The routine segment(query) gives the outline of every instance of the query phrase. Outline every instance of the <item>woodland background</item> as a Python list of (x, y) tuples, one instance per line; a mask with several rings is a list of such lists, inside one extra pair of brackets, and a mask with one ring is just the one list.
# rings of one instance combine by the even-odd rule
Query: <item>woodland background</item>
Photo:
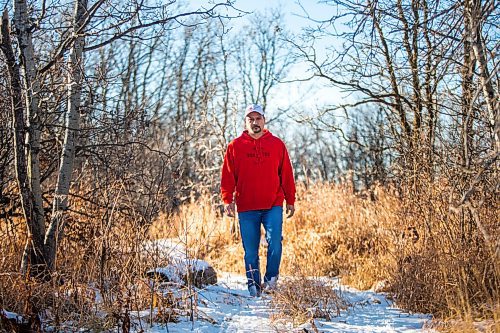
[[(152, 255), (145, 259), (139, 254), (144, 241), (168, 237), (182, 237), (193, 255), (213, 262), (217, 269), (241, 271), (233, 251), (240, 251), (235, 221), (221, 216), (219, 173), (226, 145), (243, 129), (242, 110), (247, 103), (258, 102), (266, 108), (268, 128), (287, 142), (299, 187), (296, 217), (287, 224), (283, 274), (301, 270), (301, 274), (341, 275), (350, 283), (364, 289), (383, 279), (400, 306), (446, 318), (499, 320), (499, 139), (500, 129), (498, 87), (499, 16), (498, 1), (458, 1), (408, 0), (386, 1), (324, 1), (331, 10), (328, 21), (310, 17), (310, 25), (297, 33), (288, 29), (283, 7), (254, 14), (238, 10), (238, 1), (211, 3), (194, 9), (178, 1), (3, 1), (0, 50), (0, 224), (2, 257), (0, 263), (0, 307), (32, 315), (49, 308), (59, 322), (78, 312), (81, 326), (96, 321), (85, 297), (55, 297), (63, 288), (98, 288), (116, 321), (135, 304), (149, 304), (150, 296), (130, 292), (135, 280), (159, 260)], [(302, 105), (298, 102), (316, 87), (343, 96), (337, 103)], [(288, 85), (305, 88), (283, 98)], [(278, 107), (272, 100), (288, 98), (290, 104)]]

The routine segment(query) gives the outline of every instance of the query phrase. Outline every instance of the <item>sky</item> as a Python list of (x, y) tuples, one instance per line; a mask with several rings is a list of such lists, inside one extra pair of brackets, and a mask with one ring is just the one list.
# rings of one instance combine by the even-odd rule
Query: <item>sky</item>
[[(316, 0), (290, 0), (286, 1), (282, 0), (278, 1), (254, 0), (236, 0), (235, 7), (248, 12), (256, 13), (273, 8), (282, 8), (285, 14), (285, 19), (286, 29), (295, 34), (299, 35), (304, 28), (317, 25), (312, 19), (320, 21), (328, 20), (335, 9), (335, 7)], [(276, 111), (280, 109), (285, 109), (292, 105), (292, 108), (303, 110), (304, 113), (314, 113), (315, 110), (326, 105), (338, 104), (350, 98), (345, 94), (341, 93), (339, 89), (327, 84), (326, 80), (321, 82), (317, 80), (314, 82), (303, 82), (292, 84), (283, 84), (274, 95), (272, 101), (275, 105)], [(303, 79), (311, 75), (307, 73), (308, 66), (303, 63), (294, 65), (290, 72), (288, 80), (297, 79)], [(324, 38), (317, 41), (316, 45), (320, 55), (328, 47), (339, 42), (330, 38)], [(334, 27), (337, 29), (343, 29), (343, 27)]]
[[(270, 113), (270, 118), (274, 118), (274, 114), (286, 110), (292, 110), (293, 117), (298, 118), (297, 113), (314, 114), (318, 108), (328, 105), (339, 104), (349, 98), (346, 94), (341, 93), (339, 89), (330, 85), (325, 81), (315, 80), (313, 81), (281, 84), (275, 89), (265, 111)], [(316, 0), (266, 0), (235, 0), (234, 7), (253, 15), (272, 9), (279, 8), (284, 12), (285, 28), (293, 34), (299, 35), (304, 28), (316, 25), (310, 18), (317, 20), (328, 20), (335, 9), (333, 5), (327, 5)], [(307, 72), (308, 66), (304, 63), (297, 63), (291, 68), (286, 81), (306, 78), (312, 76)], [(315, 42), (319, 55), (324, 55), (324, 49), (340, 41), (324, 38)], [(248, 20), (244, 17), (231, 20), (231, 24), (237, 29), (247, 24)], [(189, 5), (194, 7), (200, 5), (206, 7), (209, 2), (205, 0), (190, 0)], [(337, 30), (343, 27), (336, 27)]]
[[(267, 106), (266, 112), (269, 112), (270, 119), (280, 112), (291, 109), (288, 115), (300, 112), (313, 115), (317, 109), (330, 105), (338, 104), (346, 100), (347, 96), (341, 93), (339, 89), (327, 84), (326, 80), (322, 81), (316, 80), (314, 81), (282, 84), (276, 87)], [(319, 20), (327, 20), (336, 8), (331, 5), (327, 5), (316, 0), (284, 0), (235, 0), (234, 7), (253, 15), (274, 8), (280, 8), (284, 13), (286, 29), (295, 34), (300, 34), (303, 28), (316, 24), (306, 16)], [(310, 76), (305, 63), (298, 63), (293, 66), (286, 81), (297, 79), (303, 79)], [(191, 8), (208, 7), (215, 2), (224, 2), (224, 0), (185, 0)], [(324, 50), (330, 45), (339, 42), (331, 39), (318, 40), (316, 45), (319, 50)], [(236, 28), (247, 23), (248, 19), (244, 17), (230, 21)], [(0, 0), (3, 7), (6, 3), (12, 8), (13, 0)]]
[(238, 8), (248, 12), (258, 12), (267, 8), (283, 8), (287, 16), (288, 28), (293, 32), (300, 32), (300, 29), (312, 23), (305, 17), (308, 13), (311, 18), (322, 20), (328, 19), (328, 13), (331, 12), (332, 7), (323, 3), (320, 3), (316, 0), (301, 0), (300, 2), (296, 0), (290, 0), (286, 1), (282, 0), (275, 1), (271, 0), (236, 0), (235, 5)]

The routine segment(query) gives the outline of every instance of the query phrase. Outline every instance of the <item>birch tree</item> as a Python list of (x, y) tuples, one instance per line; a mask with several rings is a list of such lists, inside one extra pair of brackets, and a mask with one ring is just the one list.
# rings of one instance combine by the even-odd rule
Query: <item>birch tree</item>
[[(126, 38), (136, 38), (137, 32), (153, 26), (163, 27), (173, 22), (172, 30), (182, 26), (191, 18), (190, 24), (196, 25), (206, 19), (221, 17), (216, 10), (233, 6), (230, 2), (216, 3), (208, 7), (195, 10), (184, 10), (173, 1), (166, 4), (153, 5), (143, 2), (122, 3), (109, 7), (101, 0), (90, 3), (85, 0), (75, 0), (72, 20), (65, 19), (65, 5), (42, 2), (35, 2), (31, 8), (25, 0), (15, 0), (13, 8), (13, 25), (15, 29), (11, 35), (8, 10), (4, 11), (2, 21), (2, 39), (1, 48), (8, 67), (14, 136), (13, 143), (15, 154), (18, 185), (28, 235), (21, 265), (22, 272), (46, 278), (56, 267), (57, 246), (64, 234), (65, 222), (65, 212), (69, 209), (68, 194), (70, 193), (75, 155), (78, 143), (80, 106), (83, 80), (85, 76), (84, 53), (99, 49), (113, 42)], [(67, 92), (63, 143), (60, 152), (60, 162), (56, 174), (57, 181), (53, 192), (49, 189), (52, 199), (51, 213), (46, 212), (42, 202), (46, 199), (43, 189), (40, 164), (42, 124), (41, 120), (44, 116), (40, 98), (43, 85), (49, 84), (48, 78), (61, 70), (67, 68)], [(43, 39), (45, 33), (57, 37), (54, 43), (41, 43), (39, 48), (35, 48), (34, 32)], [(47, 26), (53, 22), (55, 16), (63, 23), (60, 30)], [(15, 48), (11, 40), (13, 36), (16, 41)], [(49, 174), (42, 179), (49, 179)]]
[[(23, 257), (23, 262), (30, 261), (35, 269), (43, 263), (43, 235), (45, 231), (43, 217), (43, 211), (37, 210), (35, 195), (36, 191), (31, 186), (33, 179), (39, 179), (39, 174), (30, 179), (30, 174), (37, 171), (30, 167), (29, 141), (33, 139), (32, 135), (26, 140), (25, 106), (29, 105), (23, 97), (24, 88), (21, 79), (21, 67), (18, 62), (10, 38), (10, 23), (7, 10), (4, 10), (2, 18), (2, 39), (1, 48), (6, 60), (9, 71), (9, 83), (12, 113), (12, 119), (14, 134), (13, 139), (16, 173), (16, 177), (19, 190), (22, 208), (28, 232), (26, 248)], [(38, 201), (42, 201), (40, 197)]]
[(465, 33), (464, 44), (470, 45), (468, 47), (472, 49), (475, 61), (479, 71), (479, 80), (486, 105), (488, 113), (488, 118), (494, 137), (494, 149), (497, 155), (500, 151), (500, 132), (499, 103), (498, 88), (494, 89), (494, 74), (491, 70), (487, 58), (487, 50), (482, 33), (485, 22), (490, 15), (498, 8), (498, 4), (493, 1), (464, 0), (463, 4), (464, 16), (465, 20), (464, 29)]
[(61, 154), (61, 158), (57, 181), (52, 206), (51, 220), (45, 235), (44, 244), (46, 255), (46, 262), (50, 270), (55, 270), (55, 264), (57, 245), (58, 239), (62, 238), (64, 227), (64, 213), (68, 207), (68, 196), (72, 177), (76, 146), (77, 142), (80, 118), (80, 106), (81, 100), (82, 82), (84, 74), (83, 51), (85, 40), (83, 29), (86, 17), (88, 4), (87, 0), (77, 0), (75, 4), (73, 28), (74, 42), (71, 47), (69, 56), (67, 84), (68, 88), (67, 106), (65, 126), (65, 135)]

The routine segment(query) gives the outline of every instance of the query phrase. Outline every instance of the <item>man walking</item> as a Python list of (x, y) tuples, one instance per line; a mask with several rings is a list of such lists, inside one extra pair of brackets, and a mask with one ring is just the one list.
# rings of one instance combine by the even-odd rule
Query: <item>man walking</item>
[[(244, 258), (249, 291), (251, 296), (260, 296), (262, 288), (274, 288), (278, 278), (282, 252), (283, 201), (286, 200), (286, 211), (288, 219), (294, 215), (295, 187), (293, 172), (288, 153), (284, 143), (265, 128), (265, 115), (261, 106), (257, 104), (251, 104), (245, 110), (245, 129), (242, 134), (228, 145), (222, 169), (221, 186), (221, 192), (225, 207), (225, 211), (229, 217), (234, 216), (236, 203), (243, 246), (245, 254)], [(261, 286), (261, 278), (258, 253), (261, 233), (261, 225), (263, 225), (268, 246), (266, 271), (264, 277), (264, 284)]]

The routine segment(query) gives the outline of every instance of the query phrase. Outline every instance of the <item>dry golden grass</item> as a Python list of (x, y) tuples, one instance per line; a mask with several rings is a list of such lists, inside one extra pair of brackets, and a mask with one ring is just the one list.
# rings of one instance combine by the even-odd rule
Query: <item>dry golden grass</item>
[[(406, 229), (398, 223), (396, 212), (386, 208), (397, 206), (394, 197), (381, 191), (378, 202), (373, 202), (352, 194), (348, 188), (327, 186), (318, 184), (308, 188), (299, 187), (296, 215), (292, 218), (284, 221), (283, 259), (281, 269), (282, 275), (295, 275), (297, 264), (305, 275), (323, 275), (336, 276), (341, 274), (354, 286), (360, 288), (368, 288), (392, 271), (397, 263), (393, 256), (394, 252), (407, 245), (407, 239), (395, 244), (391, 241), (393, 237), (397, 238)], [(206, 197), (180, 208), (179, 214), (166, 221), (165, 216), (154, 223), (151, 229), (151, 238), (176, 237), (188, 244), (192, 256), (205, 258), (219, 270), (244, 273), (243, 260), (243, 252), (238, 232), (231, 232), (237, 224), (237, 220), (219, 215), (213, 203)], [(265, 267), (265, 239), (261, 247), (261, 266)], [(383, 266), (373, 264), (372, 256), (378, 258), (379, 263), (384, 262)]]
[[(380, 187), (372, 189), (369, 193), (353, 193), (350, 188), (342, 185), (314, 184), (306, 188), (302, 185), (298, 187), (297, 211), (293, 218), (284, 222), (283, 259), (281, 269), (282, 276), (294, 276), (298, 265), (303, 274), (311, 276), (341, 276), (344, 282), (361, 289), (371, 288), (377, 281), (389, 281), (385, 290), (392, 292), (398, 304), (408, 310), (433, 313), (442, 318), (494, 318), (492, 309), (498, 307), (499, 281), (498, 257), (494, 255), (493, 244), (498, 244), (500, 230), (496, 198), (492, 196), (483, 200), (483, 206), (474, 210), (474, 218), (465, 208), (458, 213), (450, 208), (450, 187), (445, 183), (437, 183), (432, 186), (427, 186), (416, 196), (404, 196), (390, 189)], [(204, 258), (219, 270), (243, 273), (243, 252), (238, 233), (234, 232), (237, 221), (220, 215), (213, 202), (206, 197), (181, 208), (178, 215), (168, 223), (159, 220), (152, 229), (152, 238), (160, 237), (180, 231), (194, 256)], [(261, 267), (265, 266), (265, 240), (261, 247)], [(489, 240), (484, 240), (483, 231), (487, 232)], [(481, 222), (482, 229), (478, 228), (477, 220)], [(168, 224), (170, 229), (161, 231)]]
[[(0, 307), (26, 316), (43, 315), (43, 322), (63, 331), (83, 328), (93, 331), (99, 331), (118, 328), (126, 333), (125, 327), (130, 324), (130, 313), (156, 308), (158, 316), (154, 318), (142, 318), (143, 325), (152, 320), (158, 321), (177, 320), (176, 311), (180, 309), (186, 311), (190, 304), (187, 290), (180, 290), (175, 298), (168, 294), (168, 288), (158, 280), (153, 284), (145, 276), (146, 270), (167, 265), (169, 259), (159, 255), (153, 250), (145, 251), (143, 245), (148, 240), (147, 229), (136, 223), (130, 223), (121, 218), (118, 224), (103, 225), (102, 221), (82, 220), (67, 229), (67, 236), (60, 246), (57, 264), (57, 272), (49, 282), (41, 282), (18, 273), (23, 241), (21, 236), (23, 233), (22, 224), (17, 224), (17, 237), (1, 244), (3, 259), (0, 263)], [(69, 328), (63, 326), (70, 321), (73, 326)]]
[(291, 323), (296, 326), (309, 322), (313, 319), (318, 318), (329, 320), (340, 315), (340, 312), (347, 309), (349, 305), (333, 287), (320, 278), (301, 276), (296, 276), (283, 279), (280, 283), (278, 287), (273, 293), (270, 303), (271, 307), (274, 311), (270, 319), (276, 323)]
[(496, 333), (500, 332), (500, 317), (499, 319), (500, 312), (498, 309), (494, 314), (493, 318), (487, 319), (478, 318), (466, 317), (460, 319), (442, 320), (437, 320), (430, 323), (427, 328), (431, 328), (440, 331), (438, 332), (449, 333)]
[[(430, 312), (441, 318), (461, 318), (463, 330), (475, 320), (491, 320), (494, 331), (499, 325), (499, 272), (497, 246), (499, 242), (498, 200), (494, 193), (485, 193), (476, 206), (450, 209), (451, 187), (445, 183), (436, 183), (414, 196), (404, 196), (389, 189), (375, 188), (369, 193), (353, 193), (349, 187), (327, 184), (299, 185), (296, 216), (284, 222), (283, 258), (281, 276), (297, 277), (297, 266), (301, 276), (341, 276), (344, 282), (361, 289), (371, 288), (377, 281), (388, 281), (386, 290), (393, 294), (397, 304), (411, 311)], [(94, 208), (92, 217), (70, 216), (65, 240), (61, 244), (57, 262), (58, 274), (49, 284), (40, 284), (17, 274), (25, 237), (24, 226), (18, 220), (0, 226), (2, 259), (0, 263), (0, 306), (23, 314), (31, 305), (32, 311), (51, 308), (51, 316), (61, 323), (70, 319), (82, 327), (107, 328), (126, 324), (128, 313), (153, 306), (161, 291), (141, 282), (146, 270), (167, 264), (168, 260), (152, 252), (145, 255), (141, 244), (153, 239), (174, 238), (187, 245), (187, 256), (206, 259), (216, 270), (244, 273), (243, 253), (236, 220), (221, 216), (217, 196), (202, 197), (180, 207), (175, 214), (161, 215), (150, 227), (136, 222), (129, 215), (104, 218), (108, 213)], [(91, 298), (94, 291), (101, 295), (107, 317), (97, 316)], [(165, 315), (172, 314), (170, 302), (162, 301)], [(263, 241), (260, 266), (265, 267), (265, 246)], [(304, 293), (299, 303), (313, 301)], [(188, 304), (186, 300), (178, 299), (175, 304)]]

